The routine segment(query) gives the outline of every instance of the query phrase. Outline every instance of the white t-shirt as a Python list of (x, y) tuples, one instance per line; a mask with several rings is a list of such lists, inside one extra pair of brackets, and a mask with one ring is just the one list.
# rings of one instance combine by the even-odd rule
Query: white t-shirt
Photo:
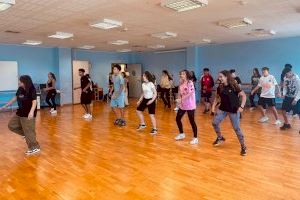
[(145, 99), (152, 99), (154, 95), (153, 90), (154, 88), (155, 90), (155, 85), (151, 82), (144, 82), (142, 85), (143, 94)]
[(267, 77), (263, 76), (260, 78), (258, 86), (260, 86), (262, 89), (261, 93), (261, 97), (266, 98), (275, 98), (275, 86), (278, 85), (278, 84), (274, 76), (272, 75), (268, 75)]

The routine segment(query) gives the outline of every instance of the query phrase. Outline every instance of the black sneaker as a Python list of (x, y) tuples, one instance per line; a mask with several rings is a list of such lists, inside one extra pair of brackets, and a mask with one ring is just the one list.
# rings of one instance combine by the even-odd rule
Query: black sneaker
[(122, 119), (116, 119), (114, 123), (114, 125), (119, 125), (121, 120)]
[(158, 130), (153, 128), (150, 133), (152, 135), (156, 135), (158, 131)]
[(122, 119), (120, 119), (120, 121), (118, 125), (121, 126), (126, 126), (126, 121)]
[(219, 146), (222, 142), (225, 142), (225, 138), (223, 136), (221, 137), (217, 137), (216, 141), (212, 144), (215, 146)]
[(281, 128), (280, 126), (280, 130), (284, 130), (291, 129), (291, 125), (289, 124), (284, 124)]
[(241, 154), (240, 152), (241, 156), (246, 156), (247, 154), (247, 148), (246, 147), (242, 147), (241, 150)]

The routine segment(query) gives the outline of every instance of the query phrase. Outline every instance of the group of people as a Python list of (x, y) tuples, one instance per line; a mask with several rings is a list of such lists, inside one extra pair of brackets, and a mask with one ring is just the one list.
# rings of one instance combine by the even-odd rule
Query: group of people
[[(234, 70), (226, 70), (219, 72), (216, 83), (211, 75), (208, 68), (204, 68), (203, 73), (199, 81), (201, 90), (201, 98), (205, 106), (204, 113), (208, 113), (210, 110), (214, 117), (212, 121), (212, 125), (216, 134), (216, 139), (213, 145), (218, 146), (226, 140), (221, 132), (220, 125), (227, 116), (229, 116), (233, 128), (238, 138), (241, 148), (240, 154), (244, 157), (247, 153), (247, 149), (244, 138), (244, 135), (240, 127), (241, 115), (245, 108), (247, 97), (241, 86), (241, 81), (236, 75)], [(280, 129), (286, 130), (291, 128), (287, 114), (291, 111), (298, 116), (300, 112), (300, 80), (298, 76), (292, 72), (292, 65), (286, 65), (283, 71), (282, 87), (280, 88), (274, 76), (270, 75), (268, 67), (262, 68), (262, 76), (256, 67), (253, 71), (253, 75), (251, 78), (252, 87), (250, 97), (251, 111), (256, 107), (255, 100), (255, 95), (259, 97), (258, 104), (260, 108), (262, 116), (259, 122), (267, 122), (269, 119), (266, 114), (266, 109), (270, 108), (274, 114), (276, 126), (281, 124), (276, 108), (276, 87), (278, 97), (284, 97), (282, 107), (282, 111), (284, 122)], [(16, 114), (10, 121), (8, 125), (10, 130), (24, 137), (28, 146), (27, 156), (40, 152), (40, 147), (36, 139), (35, 124), (35, 119), (37, 111), (36, 90), (29, 75), (24, 75), (19, 77), (19, 87), (14, 98), (1, 108), (2, 110), (17, 101), (19, 107)], [(176, 98), (177, 112), (176, 121), (178, 129), (178, 135), (176, 135), (175, 140), (181, 140), (185, 139), (186, 135), (183, 129), (182, 118), (186, 112), (193, 131), (193, 136), (190, 142), (193, 145), (198, 144), (198, 140), (197, 125), (195, 121), (196, 99), (196, 90), (195, 85), (197, 81), (195, 74), (187, 70), (182, 70), (179, 75), (180, 78), (178, 90), (178, 94)], [(143, 112), (147, 108), (152, 124), (151, 135), (155, 135), (158, 133), (157, 124), (155, 116), (156, 110), (156, 105), (158, 94), (154, 75), (147, 71), (143, 73), (142, 93), (137, 103), (136, 113), (140, 121), (137, 130), (140, 131), (146, 128)], [(110, 90), (111, 99), (110, 104), (115, 115), (114, 125), (118, 126), (126, 126), (126, 122), (124, 113), (127, 83), (121, 71), (121, 66), (117, 64), (113, 66), (111, 81), (112, 87)], [(92, 82), (89, 76), (85, 74), (85, 69), (79, 69), (79, 75), (81, 78), (81, 86), (73, 89), (81, 89), (81, 104), (85, 112), (84, 119), (92, 119), (92, 114), (90, 105), (92, 101)], [(56, 92), (55, 83), (56, 81), (54, 73), (48, 73), (48, 80), (46, 88), (47, 96), (46, 100), (49, 105), (51, 113), (57, 113), (55, 101)], [(167, 97), (171, 86), (172, 77), (164, 70), (162, 74), (162, 78), (160, 82), (162, 88), (161, 93), (161, 97), (165, 105), (170, 108), (171, 104)], [(212, 100), (214, 84), (218, 85), (216, 91), (214, 100)]]

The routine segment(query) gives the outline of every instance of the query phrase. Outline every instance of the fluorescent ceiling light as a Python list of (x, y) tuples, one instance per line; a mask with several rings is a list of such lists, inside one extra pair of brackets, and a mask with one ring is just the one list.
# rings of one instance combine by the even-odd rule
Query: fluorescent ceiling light
[(213, 42), (209, 39), (202, 39), (202, 43), (210, 43)]
[(0, 0), (0, 11), (2, 11), (6, 10), (12, 6), (15, 5), (15, 0)]
[(148, 48), (155, 49), (161, 49), (165, 48), (165, 45), (161, 45), (160, 44), (156, 45), (149, 45)]
[(42, 44), (42, 41), (26, 40), (23, 44), (28, 45), (38, 45)]
[(72, 38), (74, 35), (73, 33), (60, 32), (56, 32), (55, 34), (49, 36), (47, 36), (51, 38), (62, 39)]
[(119, 21), (108, 19), (103, 19), (102, 21), (90, 24), (91, 28), (92, 27), (103, 29), (110, 29), (120, 27), (124, 24), (120, 21)]
[(164, 0), (161, 4), (162, 7), (166, 7), (174, 10), (178, 12), (181, 12), (190, 10), (206, 6), (208, 5), (208, 0)]
[(109, 42), (109, 44), (116, 45), (122, 45), (129, 44), (129, 41), (121, 40), (115, 40), (117, 41), (113, 41)]
[(218, 25), (221, 26), (231, 29), (234, 28), (244, 27), (250, 25), (254, 24), (253, 23), (250, 19), (246, 18), (238, 18), (234, 19), (231, 19), (225, 20), (218, 22)]
[(177, 33), (169, 32), (164, 32), (160, 33), (155, 33), (150, 36), (154, 37), (162, 39), (165, 39), (177, 37)]
[(94, 47), (96, 46), (88, 45), (84, 45), (78, 48), (83, 49), (84, 49), (88, 50), (96, 48)]
[(276, 34), (277, 33), (273, 30), (258, 29), (254, 29), (254, 30), (251, 31), (253, 32), (248, 33), (248, 35), (256, 37), (263, 37), (272, 36)]
[(117, 50), (117, 52), (124, 52), (122, 53), (127, 52), (131, 52), (133, 50), (129, 49), (119, 49), (121, 50)]

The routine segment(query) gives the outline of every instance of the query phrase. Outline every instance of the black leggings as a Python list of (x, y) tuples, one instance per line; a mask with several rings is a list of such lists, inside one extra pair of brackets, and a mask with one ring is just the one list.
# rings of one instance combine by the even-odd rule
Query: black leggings
[(169, 108), (171, 107), (170, 98), (170, 89), (165, 88), (161, 88), (161, 97), (164, 103), (164, 105), (169, 107)]
[(176, 120), (178, 128), (180, 133), (183, 133), (183, 126), (181, 120), (184, 115), (187, 111), (188, 114), (188, 117), (193, 130), (194, 137), (197, 138), (197, 126), (195, 122), (194, 116), (195, 114), (195, 110), (183, 110), (179, 109), (177, 113)]
[[(46, 101), (50, 108), (54, 108), (52, 109), (56, 110), (56, 105), (55, 100), (56, 92), (50, 92), (50, 90), (47, 94), (46, 99)], [(51, 99), (52, 103), (50, 101)]]

